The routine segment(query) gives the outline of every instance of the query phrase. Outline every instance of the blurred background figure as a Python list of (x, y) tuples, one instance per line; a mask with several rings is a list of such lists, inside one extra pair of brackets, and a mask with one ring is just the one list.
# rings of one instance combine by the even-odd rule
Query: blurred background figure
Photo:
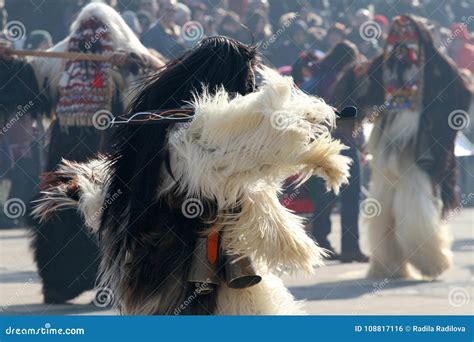
[[(23, 88), (31, 89), (32, 94), (27, 103), (33, 112), (19, 113), (27, 120), (34, 119), (37, 111), (42, 107), (38, 100), (40, 94), (46, 97), (48, 106), (42, 113), (45, 119), (39, 122), (48, 120), (49, 140), (45, 172), (54, 171), (63, 157), (76, 161), (84, 161), (96, 154), (107, 149), (105, 130), (100, 129), (100, 125), (111, 121), (114, 113), (121, 113), (125, 110), (130, 83), (157, 67), (157, 61), (141, 43), (117, 12), (103, 3), (93, 3), (83, 8), (71, 26), (71, 33), (67, 38), (54, 46), (52, 50), (59, 53), (65, 52), (100, 55), (110, 59), (101, 61), (91, 61), (79, 59), (69, 59), (59, 64), (56, 59), (37, 57), (25, 62), (10, 55), (8, 50), (4, 50), (0, 57), (17, 65), (23, 65), (20, 70), (23, 74), (30, 69), (28, 81), (23, 80)], [(43, 283), (44, 303), (63, 303), (94, 287), (98, 264), (98, 250), (94, 239), (89, 236), (82, 220), (75, 211), (66, 210), (44, 222), (31, 221), (32, 249), (39, 273)], [(20, 155), (20, 161), (14, 159), (14, 165), (21, 168), (24, 178), (26, 168), (21, 161), (31, 154), (25, 145), (12, 155)], [(15, 88), (9, 87), (11, 106), (24, 106), (26, 99), (13, 97)], [(29, 192), (38, 192), (38, 171), (33, 177), (26, 177), (35, 185), (28, 188)], [(17, 77), (16, 68), (10, 67), (5, 72), (6, 80)], [(23, 89), (17, 94), (25, 96), (29, 94)], [(19, 123), (11, 128), (18, 129), (22, 127)]]
[(140, 36), (142, 32), (142, 29), (140, 21), (139, 21), (136, 13), (128, 10), (121, 13), (121, 14), (124, 20), (127, 24), (137, 36)]
[(368, 197), (368, 201), (378, 214), (372, 215), (366, 210), (366, 221), (371, 252), (371, 262), (368, 277), (380, 279), (387, 278), (416, 278), (417, 274), (413, 272), (413, 267), (424, 277), (432, 279), (437, 277), (452, 265), (450, 233), (442, 219), (458, 205), (457, 188), (457, 164), (455, 160), (455, 142), (459, 127), (455, 126), (451, 113), (460, 112), (461, 123), (471, 102), (472, 92), (453, 62), (436, 49), (428, 27), (417, 17), (403, 15), (393, 18), (383, 54), (362, 66), (352, 66), (335, 84), (335, 102), (338, 106), (350, 104), (357, 105), (373, 124), (368, 146), (373, 158), (371, 165), (372, 174)]
[(159, 3), (158, 20), (150, 27), (148, 31), (144, 32), (141, 38), (142, 43), (147, 47), (154, 49), (164, 56), (165, 58), (170, 59), (177, 57), (184, 51), (180, 34), (181, 34), (181, 29), (176, 22), (176, 15), (178, 9), (176, 0), (161, 0)]
[(468, 70), (472, 73), (474, 73), (474, 46), (471, 42), (469, 31), (464, 23), (454, 23), (451, 27), (450, 43), (448, 47), (448, 51), (450, 55), (456, 63), (460, 68), (464, 68)]
[(245, 39), (243, 30), (241, 22), (239, 17), (236, 13), (232, 12), (228, 12), (222, 19), (219, 26), (217, 31), (219, 35), (230, 37), (234, 39), (241, 40)]
[(26, 39), (24, 44), (24, 48), (28, 50), (46, 50), (52, 47), (53, 45), (53, 41), (51, 36), (48, 31), (42, 30), (35, 30), (30, 33)]
[(334, 47), (345, 39), (347, 34), (345, 25), (341, 23), (337, 22), (327, 30), (326, 38), (325, 38), (326, 46), (327, 50), (331, 51)]
[[(316, 176), (309, 179), (307, 187), (309, 188), (315, 211), (312, 220), (312, 233), (319, 245), (331, 252), (329, 259), (338, 259), (342, 262), (368, 262), (368, 257), (362, 253), (359, 244), (359, 205), (361, 182), (359, 150), (363, 149), (361, 138), (354, 134), (357, 123), (353, 120), (339, 122), (333, 136), (341, 140), (349, 148), (341, 153), (353, 160), (350, 170), (350, 182), (342, 187), (339, 196), (327, 191), (324, 184)], [(335, 46), (324, 58), (314, 64), (312, 68), (312, 78), (302, 84), (300, 88), (311, 94), (316, 94), (330, 103), (332, 88), (338, 78), (344, 70), (358, 61), (359, 55), (357, 47), (349, 41), (343, 41)], [(331, 231), (331, 214), (338, 198), (340, 199), (341, 233), (341, 253), (337, 253), (329, 241), (328, 237)]]
[(160, 0), (138, 0), (138, 5), (136, 9), (137, 12), (141, 12), (146, 13), (150, 16), (151, 22), (153, 23), (157, 20), (159, 13), (160, 7), (158, 1)]
[(379, 26), (375, 26), (373, 13), (370, 10), (363, 8), (356, 11), (354, 18), (352, 16), (350, 31), (347, 38), (349, 40), (356, 44), (360, 52), (369, 59), (381, 52), (378, 40), (380, 36)]

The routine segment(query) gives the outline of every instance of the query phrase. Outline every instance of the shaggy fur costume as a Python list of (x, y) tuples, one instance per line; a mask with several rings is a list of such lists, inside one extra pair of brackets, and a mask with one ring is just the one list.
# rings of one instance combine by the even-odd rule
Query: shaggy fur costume
[(421, 276), (430, 279), (437, 277), (451, 265), (452, 259), (450, 234), (442, 221), (442, 215), (457, 205), (455, 192), (456, 172), (454, 144), (457, 131), (449, 126), (449, 114), (456, 110), (467, 110), (471, 95), (457, 68), (436, 49), (428, 30), (419, 19), (409, 16), (405, 16), (395, 20), (406, 20), (413, 25), (419, 40), (421, 56), (425, 56), (417, 76), (422, 75), (419, 86), (419, 103), (413, 108), (394, 110), (384, 91), (390, 87), (383, 82), (387, 56), (380, 56), (373, 60), (365, 70), (359, 66), (351, 69), (336, 83), (334, 101), (339, 105), (356, 105), (374, 125), (369, 143), (369, 150), (373, 156), (369, 201), (375, 204), (375, 212), (368, 214), (365, 220), (369, 231), (369, 241), (372, 253), (369, 277), (378, 278), (408, 278)]
[[(66, 120), (64, 116), (58, 119), (58, 103), (63, 103), (62, 108), (64, 113), (64, 105), (61, 90), (64, 85), (61, 80), (76, 78), (77, 74), (71, 75), (68, 66), (79, 63), (85, 68), (94, 70), (102, 63), (110, 73), (107, 84), (110, 94), (101, 110), (109, 110), (116, 115), (122, 113), (130, 98), (133, 82), (144, 75), (145, 70), (134, 64), (128, 68), (111, 68), (109, 63), (84, 61), (76, 62), (51, 58), (36, 58), (30, 61), (39, 82), (41, 93), (47, 94), (53, 106), (51, 116), (54, 120), (50, 128), (51, 136), (46, 171), (54, 171), (63, 157), (79, 162), (83, 162), (91, 158), (99, 151), (104, 151), (105, 131), (93, 127), (94, 109), (89, 113), (82, 113), (81, 120)], [(49, 220), (40, 223), (35, 221), (31, 223), (32, 246), (39, 273), (43, 281), (43, 291), (45, 302), (64, 302), (77, 296), (84, 291), (94, 287), (98, 271), (99, 255), (96, 239), (87, 232), (81, 219), (74, 210), (66, 210), (55, 215)], [(118, 13), (110, 7), (101, 3), (93, 3), (84, 7), (72, 24), (70, 35), (53, 47), (50, 51), (59, 52), (69, 51), (71, 45), (70, 40), (74, 37), (82, 37), (86, 41), (75, 42), (84, 53), (98, 53), (109, 54), (114, 51), (121, 50), (141, 56), (150, 54), (140, 42)], [(90, 31), (90, 28), (81, 26), (85, 22), (89, 22), (93, 19), (104, 30), (99, 30), (92, 38), (90, 33), (84, 34), (78, 31)], [(112, 119), (108, 113), (102, 118), (98, 118), (95, 123), (100, 125)], [(101, 47), (102, 41), (106, 34), (108, 45), (105, 50)], [(71, 107), (78, 106), (72, 99), (65, 99), (71, 103)]]
[[(321, 100), (296, 90), (291, 78), (282, 77), (270, 69), (262, 69), (261, 74), (265, 82), (257, 92), (231, 97), (223, 88), (212, 95), (204, 91), (191, 102), (196, 114), (190, 123), (173, 125), (167, 134), (167, 149), (169, 153), (169, 168), (164, 165), (151, 176), (161, 178), (154, 201), (147, 206), (157, 211), (164, 206), (169, 207), (154, 224), (165, 224), (168, 228), (165, 235), (151, 227), (144, 231), (133, 232), (124, 223), (133, 208), (128, 204), (120, 217), (106, 217), (102, 214), (124, 200), (119, 196), (128, 196), (125, 189), (116, 188), (111, 181), (116, 160), (103, 156), (84, 164), (65, 161), (54, 175), (34, 213), (43, 219), (59, 208), (76, 207), (94, 232), (98, 232), (103, 253), (101, 268), (103, 285), (112, 287), (122, 313), (139, 315), (158, 314), (216, 314), (225, 315), (268, 314), (303, 314), (301, 303), (295, 300), (275, 274), (282, 270), (313, 272), (315, 266), (320, 265), (323, 252), (305, 232), (301, 219), (282, 206), (277, 198), (281, 185), (288, 176), (298, 173), (302, 183), (314, 174), (325, 179), (328, 188), (337, 192), (341, 184), (347, 181), (350, 160), (339, 153), (345, 148), (339, 141), (331, 139), (330, 130), (335, 124), (336, 117), (333, 109)], [(186, 282), (192, 248), (173, 243), (177, 240), (193, 244), (197, 237), (186, 238), (195, 225), (210, 226), (208, 221), (187, 218), (184, 207), (191, 198), (217, 213), (212, 226), (222, 235), (222, 248), (228, 253), (249, 257), (263, 279), (259, 284), (243, 289), (230, 289), (223, 281), (216, 294), (196, 296), (196, 290)], [(187, 253), (182, 264), (177, 264), (180, 253)], [(170, 256), (159, 260), (154, 255), (160, 252)]]

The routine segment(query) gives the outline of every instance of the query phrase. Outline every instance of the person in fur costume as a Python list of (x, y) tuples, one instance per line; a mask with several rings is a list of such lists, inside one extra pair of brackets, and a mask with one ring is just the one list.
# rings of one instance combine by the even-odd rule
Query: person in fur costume
[[(110, 7), (101, 3), (93, 3), (84, 7), (72, 24), (70, 35), (49, 50), (55, 52), (69, 52), (81, 54), (92, 54), (112, 57), (109, 61), (92, 61), (81, 59), (60, 60), (53, 58), (34, 58), (29, 62), (35, 72), (41, 94), (47, 94), (52, 105), (49, 148), (46, 164), (46, 171), (54, 171), (62, 158), (82, 162), (92, 157), (99, 151), (104, 151), (105, 129), (113, 118), (114, 113), (122, 113), (130, 93), (129, 89), (135, 80), (147, 74), (149, 70), (157, 68), (159, 63), (140, 42), (118, 13)], [(94, 287), (97, 275), (99, 256), (95, 238), (90, 236), (84, 228), (82, 221), (74, 210), (64, 210), (44, 222), (31, 222), (32, 246), (39, 273), (43, 283), (44, 302), (49, 303), (62, 303), (75, 297), (84, 291)]]
[[(36, 140), (42, 135), (41, 126), (39, 122), (40, 117), (49, 111), (49, 101), (39, 90), (34, 70), (25, 59), (9, 58), (0, 60), (0, 78), (4, 83), (0, 90), (0, 206), (5, 209), (0, 212), (0, 228), (11, 228), (17, 226), (24, 226), (23, 217), (19, 215), (24, 214), (23, 209), (16, 213), (11, 212), (15, 203), (21, 206), (29, 202), (36, 193), (35, 188), (40, 171), (39, 162), (39, 149)], [(11, 42), (0, 37), (0, 46), (10, 46)]]
[[(320, 265), (323, 252), (305, 232), (301, 219), (281, 205), (278, 198), (282, 183), (290, 175), (298, 174), (301, 183), (314, 174), (325, 179), (327, 187), (336, 191), (347, 181), (350, 160), (339, 153), (345, 148), (339, 141), (331, 139), (330, 130), (335, 124), (336, 115), (333, 108), (322, 100), (299, 91), (291, 79), (258, 64), (255, 48), (226, 37), (205, 38), (197, 47), (170, 63), (148, 83), (135, 100), (128, 115), (116, 122), (115, 151), (109, 156), (100, 156), (86, 163), (63, 162), (57, 171), (50, 176), (34, 212), (40, 219), (46, 219), (60, 207), (74, 207), (83, 215), (86, 223), (98, 235), (101, 248), (101, 285), (111, 289), (121, 312), (134, 315), (191, 314), (199, 315), (294, 314), (303, 313), (301, 302), (296, 301), (276, 274), (283, 270), (313, 272), (314, 266)], [(262, 85), (256, 89), (256, 77), (261, 79)]]
[(454, 64), (435, 48), (432, 37), (421, 19), (411, 16), (399, 16), (394, 18), (383, 54), (365, 66), (357, 66), (348, 71), (336, 84), (334, 94), (336, 104), (351, 104), (359, 107), (374, 124), (368, 148), (373, 157), (372, 164), (372, 176), (368, 198), (361, 204), (368, 207), (365, 214), (371, 251), (369, 277), (380, 278), (405, 278), (421, 276), (428, 279), (436, 278), (451, 265), (452, 259), (450, 234), (442, 221), (443, 214), (457, 206), (455, 191), (456, 173), (454, 146), (457, 131), (452, 121), (453, 113), (468, 110), (471, 94)]

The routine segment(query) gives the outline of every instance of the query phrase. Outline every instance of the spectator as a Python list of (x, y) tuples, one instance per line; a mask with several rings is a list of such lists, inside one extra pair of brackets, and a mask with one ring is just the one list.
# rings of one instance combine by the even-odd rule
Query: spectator
[[(353, 120), (339, 123), (334, 135), (350, 148), (341, 153), (353, 160), (350, 170), (349, 184), (344, 185), (340, 192), (341, 212), (341, 255), (337, 254), (328, 239), (331, 229), (330, 215), (338, 197), (332, 192), (327, 192), (323, 183), (320, 178), (312, 177), (308, 182), (315, 211), (312, 222), (313, 235), (320, 246), (331, 251), (330, 259), (339, 259), (343, 262), (368, 262), (368, 257), (361, 252), (359, 245), (359, 230), (358, 221), (359, 217), (360, 177), (359, 144), (353, 133), (355, 129)], [(343, 41), (334, 47), (325, 58), (315, 64), (313, 70), (313, 79), (302, 84), (301, 88), (326, 100), (330, 100), (332, 87), (337, 77), (350, 65), (357, 61), (360, 56), (356, 46), (348, 41)]]
[(147, 13), (151, 16), (152, 20), (152, 22), (156, 20), (158, 17), (159, 10), (160, 8), (158, 2), (158, 0), (140, 0), (138, 5), (137, 12), (141, 11)]
[(251, 38), (244, 41), (246, 44), (252, 43), (256, 43), (260, 42), (265, 41), (272, 35), (270, 23), (269, 25), (268, 19), (265, 13), (261, 11), (257, 11), (249, 16), (246, 22), (246, 25), (248, 29), (248, 35), (252, 36)]
[(152, 48), (162, 54), (165, 58), (170, 59), (174, 58), (181, 54), (184, 49), (181, 43), (180, 32), (180, 27), (176, 24), (175, 19), (177, 8), (177, 4), (176, 0), (162, 0), (159, 5), (160, 10), (159, 14), (160, 18), (157, 22), (150, 27), (149, 31), (143, 34), (142, 39), (142, 43), (147, 47)]
[(225, 36), (233, 38), (239, 40), (244, 40), (243, 35), (242, 24), (241, 24), (239, 16), (233, 12), (228, 12), (223, 18), (218, 29), (218, 33)]
[(336, 22), (332, 27), (327, 30), (326, 38), (325, 40), (326, 46), (328, 50), (332, 50), (336, 45), (344, 40), (346, 36), (346, 28), (344, 24), (337, 22)]
[(269, 12), (269, 4), (267, 0), (252, 0), (249, 5), (248, 15), (252, 15), (253, 13), (258, 11), (262, 12), (267, 15)]
[(140, 24), (142, 35), (146, 34), (149, 30), (151, 26), (152, 22), (152, 18), (149, 13), (148, 13), (144, 11), (140, 11), (138, 12), (137, 13), (137, 18)]
[(301, 85), (301, 88), (309, 93), (319, 96), (327, 100), (329, 99), (331, 92), (331, 87), (344, 67), (354, 62), (358, 57), (359, 52), (356, 46), (352, 43), (346, 40), (336, 45), (321, 61), (311, 64), (311, 72), (312, 78), (308, 80)]
[(378, 24), (381, 29), (380, 35), (378, 39), (378, 45), (380, 46), (384, 46), (385, 44), (385, 40), (388, 35), (389, 27), (390, 24), (388, 19), (385, 16), (381, 15), (375, 15), (374, 17), (374, 21)]
[(298, 58), (296, 62), (292, 65), (291, 70), (291, 75), (296, 85), (300, 86), (314, 77), (313, 72), (314, 66), (320, 58), (316, 53), (317, 52), (313, 50), (309, 50), (301, 53)]
[(189, 7), (184, 4), (180, 3), (177, 3), (176, 8), (176, 24), (180, 26), (182, 26), (187, 22), (191, 20), (191, 11)]
[(30, 33), (27, 38), (25, 42), (24, 47), (26, 50), (46, 50), (53, 46), (53, 43), (51, 35), (47, 31), (43, 30), (35, 30)]
[(142, 31), (141, 25), (135, 12), (128, 10), (126, 10), (121, 14), (123, 19), (132, 30), (138, 37), (141, 35)]
[[(249, 11), (249, 4), (252, 0), (233, 0), (228, 2), (228, 10), (234, 12), (242, 18), (246, 16)], [(250, 14), (256, 9), (252, 8), (250, 11)]]
[[(419, 0), (398, 0), (390, 2), (382, 1), (381, 4), (381, 9), (380, 13), (384, 13), (388, 18), (393, 19), (394, 16), (405, 14), (407, 13), (418, 16), (426, 16), (426, 12), (421, 4)], [(438, 9), (443, 1), (436, 0), (436, 6)]]
[(288, 34), (282, 37), (283, 40), (276, 44), (273, 53), (273, 63), (278, 67), (286, 65), (290, 65), (294, 63), (301, 52), (306, 51), (309, 47), (307, 40), (307, 34), (308, 28), (306, 24), (301, 20), (297, 20), (295, 23), (288, 22)]
[(450, 55), (459, 67), (468, 69), (472, 73), (474, 73), (474, 45), (470, 43), (470, 37), (469, 32), (465, 25), (461, 23), (454, 23), (451, 27), (451, 37), (455, 37), (452, 39), (448, 49)]
[(354, 16), (351, 21), (351, 30), (348, 36), (348, 40), (356, 44), (360, 52), (369, 59), (374, 57), (381, 52), (377, 39), (380, 38), (381, 32), (374, 26), (373, 22), (374, 20), (372, 12), (367, 9), (362, 8), (358, 10)]

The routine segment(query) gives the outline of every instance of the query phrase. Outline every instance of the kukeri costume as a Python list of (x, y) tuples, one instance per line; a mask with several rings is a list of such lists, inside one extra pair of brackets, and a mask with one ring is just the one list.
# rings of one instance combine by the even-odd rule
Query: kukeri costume
[[(113, 118), (114, 114), (123, 112), (132, 82), (147, 73), (147, 66), (140, 62), (148, 57), (148, 52), (117, 12), (105, 4), (95, 3), (85, 6), (72, 24), (70, 35), (50, 49), (51, 52), (86, 54), (109, 56), (120, 50), (137, 56), (137, 63), (133, 63), (120, 68), (115, 68), (110, 61), (93, 61), (81, 59), (65, 59), (34, 57), (29, 62), (35, 73), (39, 89), (38, 94), (48, 97), (51, 108), (50, 138), (46, 166), (46, 172), (54, 170), (63, 157), (79, 162), (85, 161), (93, 156), (100, 150), (104, 150), (104, 130)], [(56, 303), (66, 301), (75, 297), (85, 290), (93, 288), (96, 280), (99, 256), (95, 238), (91, 237), (84, 228), (82, 221), (74, 210), (66, 210), (53, 216), (46, 222), (32, 222), (32, 246), (40, 277), (43, 281), (43, 291), (45, 302)]]
[(467, 110), (471, 95), (456, 67), (435, 48), (429, 32), (420, 19), (410, 16), (395, 17), (383, 54), (371, 62), (366, 68), (358, 66), (348, 71), (335, 86), (336, 102), (355, 105), (362, 109), (368, 119), (374, 123), (369, 143), (369, 150), (372, 155), (372, 174), (369, 197), (365, 202), (374, 209), (365, 214), (369, 232), (369, 240), (372, 253), (369, 277), (415, 277), (413, 267), (424, 277), (430, 278), (437, 277), (450, 266), (452, 257), (449, 234), (442, 222), (442, 215), (456, 205), (455, 187), (456, 183), (456, 168), (454, 156), (454, 144), (457, 130), (450, 123), (450, 113), (456, 110)]
[[(276, 274), (282, 270), (302, 270), (311, 274), (314, 266), (321, 263), (321, 249), (306, 235), (300, 218), (281, 206), (277, 195), (284, 180), (290, 175), (299, 174), (301, 183), (314, 173), (325, 179), (328, 187), (337, 191), (347, 179), (349, 159), (339, 154), (344, 145), (331, 138), (329, 131), (336, 118), (333, 108), (316, 98), (305, 94), (296, 89), (291, 79), (268, 69), (261, 69), (263, 84), (259, 90), (236, 94), (227, 89), (230, 84), (214, 89), (205, 86), (186, 107), (151, 115), (140, 113), (116, 121), (127, 126), (145, 125), (143, 132), (155, 132), (154, 140), (163, 139), (162, 150), (148, 154), (146, 146), (132, 154), (123, 147), (111, 157), (102, 156), (87, 163), (64, 162), (50, 178), (34, 213), (45, 219), (59, 207), (66, 206), (77, 208), (89, 226), (98, 234), (103, 255), (101, 266), (103, 285), (111, 288), (123, 314), (302, 314), (301, 303), (295, 300)], [(219, 54), (224, 66), (232, 58), (225, 54), (241, 44), (228, 38), (215, 37), (206, 39), (195, 49), (204, 56)], [(197, 54), (177, 62), (170, 69), (196, 59)], [(134, 168), (139, 158), (145, 160), (143, 170)], [(129, 135), (126, 141), (130, 144), (141, 137)], [(238, 48), (237, 59), (244, 58), (244, 48)], [(145, 167), (156, 162), (157, 152), (161, 155), (153, 168)], [(244, 74), (236, 74), (236, 78), (248, 79)], [(129, 179), (118, 179), (127, 174)]]

